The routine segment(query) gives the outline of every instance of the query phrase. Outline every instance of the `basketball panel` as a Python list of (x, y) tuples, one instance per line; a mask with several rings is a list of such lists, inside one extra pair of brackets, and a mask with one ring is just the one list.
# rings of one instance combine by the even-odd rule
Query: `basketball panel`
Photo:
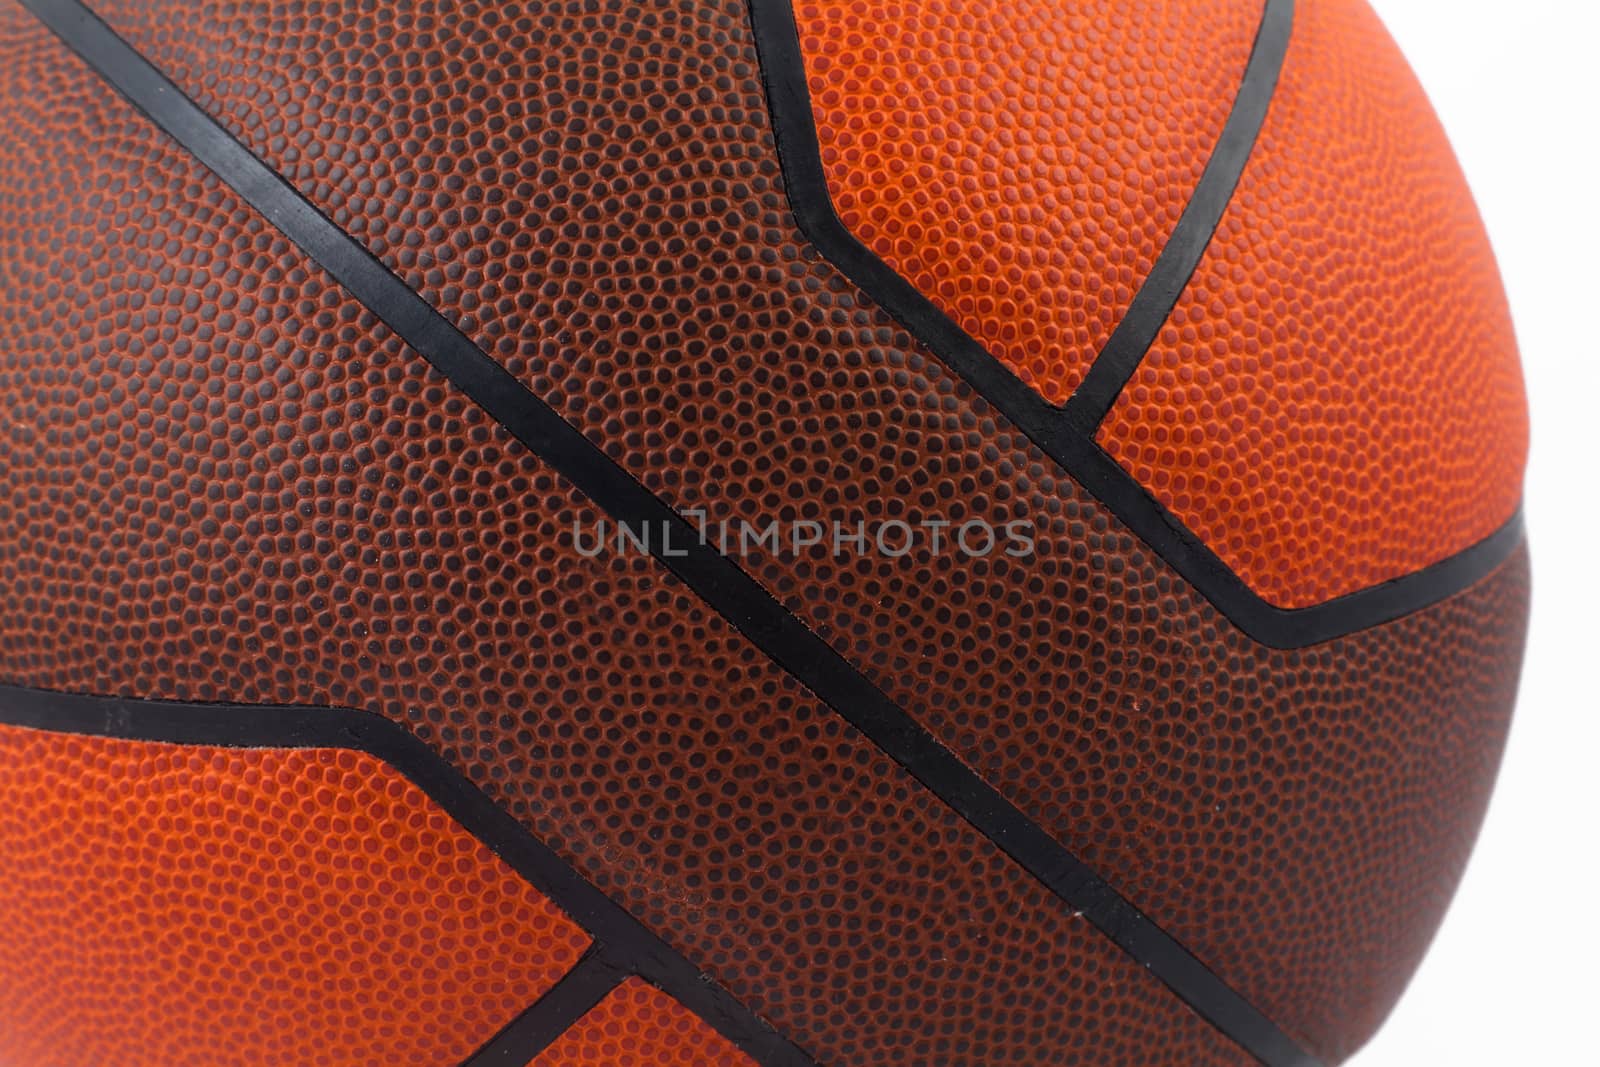
[(589, 944), (584, 933), (416, 787), (367, 754), (328, 750), (238, 750), (85, 737), (0, 725), (0, 967), (0, 1058), (11, 1067), (98, 1063), (161, 1067), (179, 1063), (368, 1065), (382, 1063), (435, 1067), (459, 1063), (557, 981)]
[(1262, 15), (1260, 4), (1207, 0), (1183, 3), (1070, 0), (1006, 4), (951, 0), (913, 4), (884, 0), (855, 0), (847, 4), (800, 2), (794, 8), (829, 189), (845, 226), (1049, 402), (1065, 403), (1108, 340), (1172, 233), (1217, 145), (1239, 87)]
[(757, 1067), (755, 1061), (735, 1048), (702, 1021), (665, 994), (636, 978), (627, 980), (532, 1060), (527, 1067)]
[(1456, 159), (1420, 85), (1366, 0), (1299, 0), (1285, 65), (1263, 129), (1215, 236), (1173, 314), (1099, 431), (1099, 442), (1260, 596), (1281, 607), (1305, 608), (1412, 573), (1469, 548), (1509, 522), (1519, 508), (1528, 441), (1527, 409), (1512, 323), (1491, 247)]

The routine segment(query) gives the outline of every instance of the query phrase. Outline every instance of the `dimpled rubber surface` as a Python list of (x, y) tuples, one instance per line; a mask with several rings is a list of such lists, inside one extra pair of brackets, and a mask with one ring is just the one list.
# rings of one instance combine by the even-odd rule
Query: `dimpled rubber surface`
[(59, 1064), (369, 1065), (379, 1063), (439, 1067), (460, 1062), (559, 979), (587, 945), (584, 934), (418, 789), (369, 755), (329, 750), (227, 750), (75, 736), (0, 726), (0, 1033), (0, 1060), (12, 1067)]
[[(1515, 564), (1453, 607), (1437, 605), (1401, 622), (1303, 651), (1275, 653), (1248, 640), (801, 242), (786, 211), (742, 7), (660, 5), (628, 27), (586, 17), (522, 19), (465, 5), (446, 34), (404, 4), (390, 22), (369, 24), (358, 15), (268, 19), (215, 4), (179, 35), (171, 8), (142, 2), (115, 22), (250, 144), (647, 484), (679, 505), (763, 525), (776, 518), (1032, 521), (1040, 534), (1033, 559), (1001, 559), (757, 553), (745, 564), (806, 621), (948, 744), (1280, 1023), (1322, 1052), (1353, 1048), (1383, 1016), (1435, 927), (1480, 817), (1514, 690), (1525, 611), (1525, 571)], [(433, 71), (432, 48), (463, 57), (424, 88), (376, 93), (361, 71)], [(693, 59), (668, 70), (651, 58), (661, 49)], [(645, 79), (622, 95), (611, 70)]]
[(560, 1039), (533, 1060), (528, 1067), (756, 1067), (755, 1062), (670, 997), (636, 978), (627, 980), (562, 1035)]
[(0, 674), (11, 683), (124, 696), (364, 707), (405, 723), (674, 946), (826, 1064), (1048, 1064), (1069, 1048), (1089, 1061), (1237, 1065), (1243, 1054), (703, 608), (649, 560), (612, 553), (587, 560), (571, 544), (574, 523), (593, 530), (598, 515), (469, 406), (274, 233), (39, 30), (5, 36), (0, 88), (10, 123), (0, 134), (0, 385), (9, 414), (0, 442), (0, 502), (17, 521), (0, 544), (0, 567), (12, 592), (0, 631)]
[(847, 228), (1048, 400), (1065, 403), (1125, 312), (1185, 208), (1229, 115), (1263, 11), (1253, 0), (1044, 0), (1040, 2), (857, 0), (842, 3), (801, 0), (794, 5), (825, 170), (836, 207)]
[(1308, 606), (1416, 571), (1482, 540), (1510, 519), (1520, 500), (1528, 430), (1524, 393), (1510, 317), (1490, 246), (1455, 158), (1420, 86), (1366, 0), (1301, 0), (1280, 84), (1262, 133), (1215, 237), (1172, 317), (1100, 430), (1099, 441), (1260, 595), (1281, 607)]

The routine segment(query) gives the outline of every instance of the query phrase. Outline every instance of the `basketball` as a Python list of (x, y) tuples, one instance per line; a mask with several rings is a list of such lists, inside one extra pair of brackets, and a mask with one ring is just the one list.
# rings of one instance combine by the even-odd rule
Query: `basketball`
[(1463, 872), (1492, 791), (1519, 680), (1530, 591), (1520, 498), (1529, 430), (1519, 358), (1495, 260), (1464, 177), (1421, 86), (1366, 0), (926, 0), (458, 0), (0, 0), (0, 1065), (828, 1067), (1307, 1067), (1344, 1062), (1377, 1031), (1421, 961)]

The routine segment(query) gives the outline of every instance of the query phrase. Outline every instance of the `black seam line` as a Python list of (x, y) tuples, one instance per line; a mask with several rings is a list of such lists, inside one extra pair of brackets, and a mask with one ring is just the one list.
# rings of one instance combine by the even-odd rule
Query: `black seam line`
[(461, 1067), (526, 1067), (604, 999), (628, 976), (628, 972), (610, 961), (601, 946), (594, 944), (563, 977), (532, 1005), (514, 1019), (481, 1048), (462, 1063)]
[(199, 704), (82, 695), (0, 684), (0, 723), (38, 730), (127, 740), (225, 748), (336, 749), (366, 752), (401, 774), (586, 931), (612, 968), (639, 975), (679, 1002), (764, 1067), (817, 1067), (816, 1063), (594, 885), (419, 738), (395, 722), (369, 712), (338, 708), (269, 705)]
[[(1307, 608), (1281, 608), (1259, 597), (1225, 563), (1084, 432), (1019, 378), (851, 233), (836, 213), (824, 171), (796, 25), (789, 0), (749, 0), (785, 185), (797, 224), (817, 250), (1025, 435), (1182, 576), (1236, 627), (1257, 642), (1279, 650), (1305, 647), (1388, 622), (1462, 592), (1499, 566), (1521, 540), (1522, 517), (1520, 509), (1497, 531), (1475, 545), (1427, 569)], [(1225, 123), (1228, 152), (1243, 137), (1242, 122), (1268, 106), (1253, 96), (1270, 93), (1284, 55), (1293, 14), (1293, 0), (1268, 0), (1241, 94), (1234, 108), (1245, 116)], [(1199, 228), (1207, 213), (1197, 208), (1184, 216), (1195, 229), (1161, 275), (1162, 289), (1140, 305), (1152, 319), (1201, 235)], [(1225, 171), (1205, 188), (1209, 198), (1217, 194)]]
[(1141, 288), (1076, 390), (1061, 411), (1062, 417), (1079, 432), (1092, 437), (1126, 384), (1144, 358), (1198, 266), (1234, 194), (1267, 115), (1286, 56), (1294, 12), (1294, 0), (1269, 0), (1233, 106), (1199, 183)]
[[(756, 645), (1072, 908), (1080, 913), (1212, 1024), (1273, 1067), (1313, 1062), (1275, 1025), (939, 742), (733, 562), (699, 540), (694, 527), (638, 482), (550, 408), (227, 133), (78, 0), (22, 0), (26, 5), (124, 96), (265, 216), (460, 389), (599, 506), (621, 522), (665, 527), (672, 535), (651, 547), (656, 558)], [(662, 544), (678, 545), (678, 553), (664, 552)]]

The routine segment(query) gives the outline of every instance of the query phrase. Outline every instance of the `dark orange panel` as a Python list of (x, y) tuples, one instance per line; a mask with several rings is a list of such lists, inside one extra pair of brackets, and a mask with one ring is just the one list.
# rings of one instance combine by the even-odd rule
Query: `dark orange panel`
[(1048, 399), (1065, 402), (1118, 322), (1164, 246), (1204, 169), (1234, 100), (1262, 13), (1261, 4), (1234, 0), (1046, 0), (1034, 4), (949, 0), (910, 4), (898, 0), (798, 1), (796, 12), (828, 183), (845, 226)]
[(755, 1062), (704, 1022), (666, 994), (635, 978), (627, 980), (533, 1061), (529, 1067), (755, 1067)]
[(1258, 145), (1210, 248), (1172, 317), (1100, 431), (1100, 442), (1260, 595), (1286, 608), (1311, 605), (1418, 570), (1478, 542), (1508, 520), (1519, 502), (1528, 431), (1523, 389), (1511, 323), (1490, 247), (1461, 172), (1421, 88), (1366, 0), (1306, 0), (1299, 4), (1284, 72)]
[(586, 935), (416, 787), (370, 755), (340, 750), (232, 750), (84, 737), (0, 726), (0, 1003), (0, 1061), (11, 1067), (105, 1063), (167, 1067), (183, 1063), (449, 1066), (462, 1060), (558, 980), (587, 946)]

